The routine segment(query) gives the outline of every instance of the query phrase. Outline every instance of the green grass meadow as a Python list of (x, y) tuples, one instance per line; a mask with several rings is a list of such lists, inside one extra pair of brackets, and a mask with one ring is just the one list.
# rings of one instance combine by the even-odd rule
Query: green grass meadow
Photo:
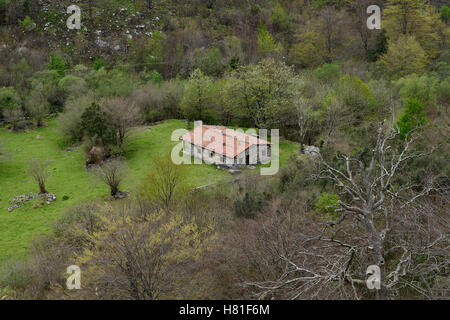
[[(108, 195), (108, 187), (100, 183), (85, 169), (83, 152), (81, 148), (69, 152), (62, 146), (56, 120), (52, 119), (47, 127), (28, 131), (21, 133), (11, 133), (4, 128), (0, 128), (0, 139), (8, 156), (0, 162), (0, 266), (5, 261), (25, 258), (30, 244), (33, 238), (50, 232), (52, 223), (60, 217), (68, 207), (97, 198), (106, 199)], [(140, 127), (132, 131), (128, 144), (127, 160), (128, 174), (121, 189), (132, 191), (140, 182), (147, 172), (152, 169), (152, 157), (168, 153), (179, 141), (171, 141), (172, 132), (177, 129), (186, 129), (186, 122), (181, 120), (171, 120), (152, 127)], [(32, 181), (27, 172), (28, 163), (32, 158), (51, 159), (50, 167), (51, 173), (47, 183), (47, 190), (57, 196), (57, 200), (49, 205), (40, 206), (38, 202), (30, 201), (20, 208), (8, 213), (9, 201), (16, 196), (33, 192), (38, 192), (37, 184)], [(229, 179), (231, 175), (227, 172), (218, 169), (212, 165), (187, 165), (185, 182), (188, 187), (195, 187)], [(280, 143), (280, 161), (282, 166), (298, 149), (298, 144), (283, 140)], [(62, 200), (65, 195), (68, 200)], [(42, 139), (37, 139), (38, 134)]]

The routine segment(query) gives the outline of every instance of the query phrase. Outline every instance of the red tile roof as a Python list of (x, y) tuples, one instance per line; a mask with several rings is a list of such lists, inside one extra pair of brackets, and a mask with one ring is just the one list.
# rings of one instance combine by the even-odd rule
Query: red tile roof
[(221, 126), (217, 126), (201, 125), (203, 126), (198, 126), (192, 131), (180, 137), (180, 140), (186, 141), (196, 146), (198, 146), (229, 158), (233, 158), (253, 145), (270, 145), (270, 142), (244, 133)]

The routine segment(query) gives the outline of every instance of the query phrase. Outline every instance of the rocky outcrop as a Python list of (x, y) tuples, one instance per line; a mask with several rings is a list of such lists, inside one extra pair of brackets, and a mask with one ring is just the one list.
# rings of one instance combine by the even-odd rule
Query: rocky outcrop
[(32, 193), (17, 196), (13, 198), (10, 202), (10, 206), (8, 208), (8, 212), (10, 212), (16, 209), (18, 209), (25, 203), (31, 200), (39, 198), (42, 200), (42, 205), (46, 204), (49, 205), (54, 201), (56, 200), (56, 196), (54, 194), (50, 193), (41, 194), (37, 193), (34, 193), (30, 192)]

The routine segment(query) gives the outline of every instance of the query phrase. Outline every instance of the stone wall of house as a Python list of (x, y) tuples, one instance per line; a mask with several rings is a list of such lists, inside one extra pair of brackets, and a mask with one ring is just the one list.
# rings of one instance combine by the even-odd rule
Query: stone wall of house
[(222, 164), (234, 165), (235, 164), (245, 164), (246, 162), (247, 154), (249, 157), (249, 164), (265, 163), (271, 161), (271, 147), (265, 145), (259, 146), (253, 145), (248, 149), (237, 156), (236, 159), (225, 157), (210, 151), (197, 146), (195, 146), (188, 142), (184, 141), (183, 144), (183, 152), (189, 156), (193, 156), (197, 158), (202, 160), (207, 163)]

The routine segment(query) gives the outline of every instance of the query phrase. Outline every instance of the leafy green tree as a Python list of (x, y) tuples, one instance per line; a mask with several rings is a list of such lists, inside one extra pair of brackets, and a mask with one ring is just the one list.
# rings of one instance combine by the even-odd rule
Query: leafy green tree
[(47, 67), (49, 70), (53, 70), (57, 71), (58, 75), (62, 77), (65, 73), (67, 69), (67, 65), (65, 61), (55, 53), (50, 53), (50, 60), (48, 64), (47, 63)]
[(260, 21), (259, 26), (258, 24), (257, 38), (258, 48), (261, 54), (268, 54), (274, 52), (280, 52), (282, 49), (281, 45), (277, 43), (276, 42), (273, 37), (268, 31), (266, 26)]
[(320, 67), (314, 70), (314, 74), (320, 81), (332, 83), (338, 79), (340, 74), (339, 67), (338, 65), (332, 64), (325, 64)]
[(369, 113), (373, 111), (376, 105), (376, 101), (374, 97), (367, 84), (362, 81), (361, 79), (356, 76), (345, 75), (340, 78), (337, 85), (338, 87), (336, 93), (342, 101), (344, 105), (348, 107), (352, 114), (356, 116), (357, 119), (360, 119)]
[(338, 209), (342, 207), (339, 204), (340, 197), (336, 194), (331, 194), (324, 192), (319, 195), (319, 196), (316, 201), (315, 205), (316, 211), (320, 213), (325, 214), (330, 218), (334, 220), (336, 220), (339, 218), (340, 214), (335, 212), (337, 208)]
[(85, 109), (85, 110), (81, 116), (81, 129), (84, 134), (88, 137), (94, 140), (97, 140), (105, 147), (115, 143), (115, 135), (113, 131), (108, 124), (108, 120), (105, 112), (102, 111), (98, 103), (93, 102), (89, 107)]
[(99, 70), (104, 67), (104, 63), (102, 59), (99, 57), (98, 57), (94, 60), (93, 65), (94, 70)]
[(450, 19), (450, 7), (446, 6), (448, 5), (443, 5), (440, 10), (440, 16), (442, 20), (443, 21), (447, 23)]
[(381, 57), (380, 62), (387, 74), (394, 77), (400, 77), (415, 73), (419, 73), (423, 71), (427, 65), (428, 61), (427, 55), (420, 45), (413, 36), (401, 36), (395, 41), (389, 41), (388, 52)]
[(398, 121), (397, 124), (401, 137), (404, 138), (414, 129), (422, 126), (426, 123), (424, 107), (422, 103), (415, 99), (411, 98), (408, 99), (406, 108), (404, 113)]
[(272, 10), (272, 21), (275, 27), (280, 30), (285, 30), (289, 29), (290, 22), (289, 20), (289, 16), (287, 12), (280, 3), (278, 0)]
[(296, 97), (296, 93), (301, 82), (298, 76), (296, 76), (292, 68), (271, 58), (265, 59), (256, 65), (241, 66), (233, 75), (234, 80), (228, 90), (230, 90), (228, 95), (227, 104), (233, 106), (234, 110), (244, 115), (252, 121), (252, 125), (258, 128), (268, 128), (279, 127), (289, 122), (294, 118), (292, 113), (294, 112), (293, 105)]
[(388, 38), (394, 41), (401, 37), (412, 35), (419, 42), (421, 47), (431, 56), (435, 56), (438, 52), (439, 44), (439, 36), (437, 32), (438, 27), (437, 23), (440, 22), (439, 16), (433, 7), (428, 4), (426, 0), (388, 0), (385, 8), (383, 12), (383, 23), (387, 31)]
[(194, 55), (194, 66), (199, 69), (203, 72), (208, 75), (214, 76), (218, 76), (220, 74), (224, 67), (222, 60), (223, 60), (223, 56), (219, 49), (220, 48), (211, 48), (207, 50), (201, 49), (195, 50)]
[(196, 69), (191, 75), (185, 86), (185, 92), (181, 104), (181, 108), (186, 118), (190, 121), (201, 120), (207, 123), (215, 122), (216, 118), (216, 112), (214, 108), (215, 104), (214, 97), (215, 88), (212, 80), (200, 70)]
[(154, 31), (151, 38), (148, 41), (147, 47), (148, 53), (145, 59), (146, 69), (149, 70), (158, 69), (163, 61), (164, 53), (164, 40), (161, 32), (157, 31)]
[(21, 107), (19, 94), (17, 92), (13, 87), (0, 87), (0, 116), (5, 116), (4, 112), (7, 110), (16, 109), (20, 109)]
[(394, 85), (398, 88), (400, 94), (405, 101), (411, 98), (415, 99), (421, 102), (422, 104), (430, 106), (434, 106), (436, 102), (437, 95), (436, 93), (439, 82), (437, 78), (431, 76), (423, 75), (419, 77), (415, 75), (399, 79)]
[(44, 118), (48, 115), (49, 111), (49, 104), (43, 92), (43, 87), (42, 83), (39, 83), (39, 86), (34, 87), (31, 91), (29, 95), (26, 100), (26, 110), (31, 116), (35, 120), (37, 127), (41, 127), (44, 123)]
[(325, 46), (321, 36), (318, 32), (312, 31), (306, 31), (300, 35), (301, 42), (294, 45), (292, 49), (292, 54), (294, 57), (296, 63), (303, 67), (317, 67), (325, 62), (324, 58), (325, 54)]

